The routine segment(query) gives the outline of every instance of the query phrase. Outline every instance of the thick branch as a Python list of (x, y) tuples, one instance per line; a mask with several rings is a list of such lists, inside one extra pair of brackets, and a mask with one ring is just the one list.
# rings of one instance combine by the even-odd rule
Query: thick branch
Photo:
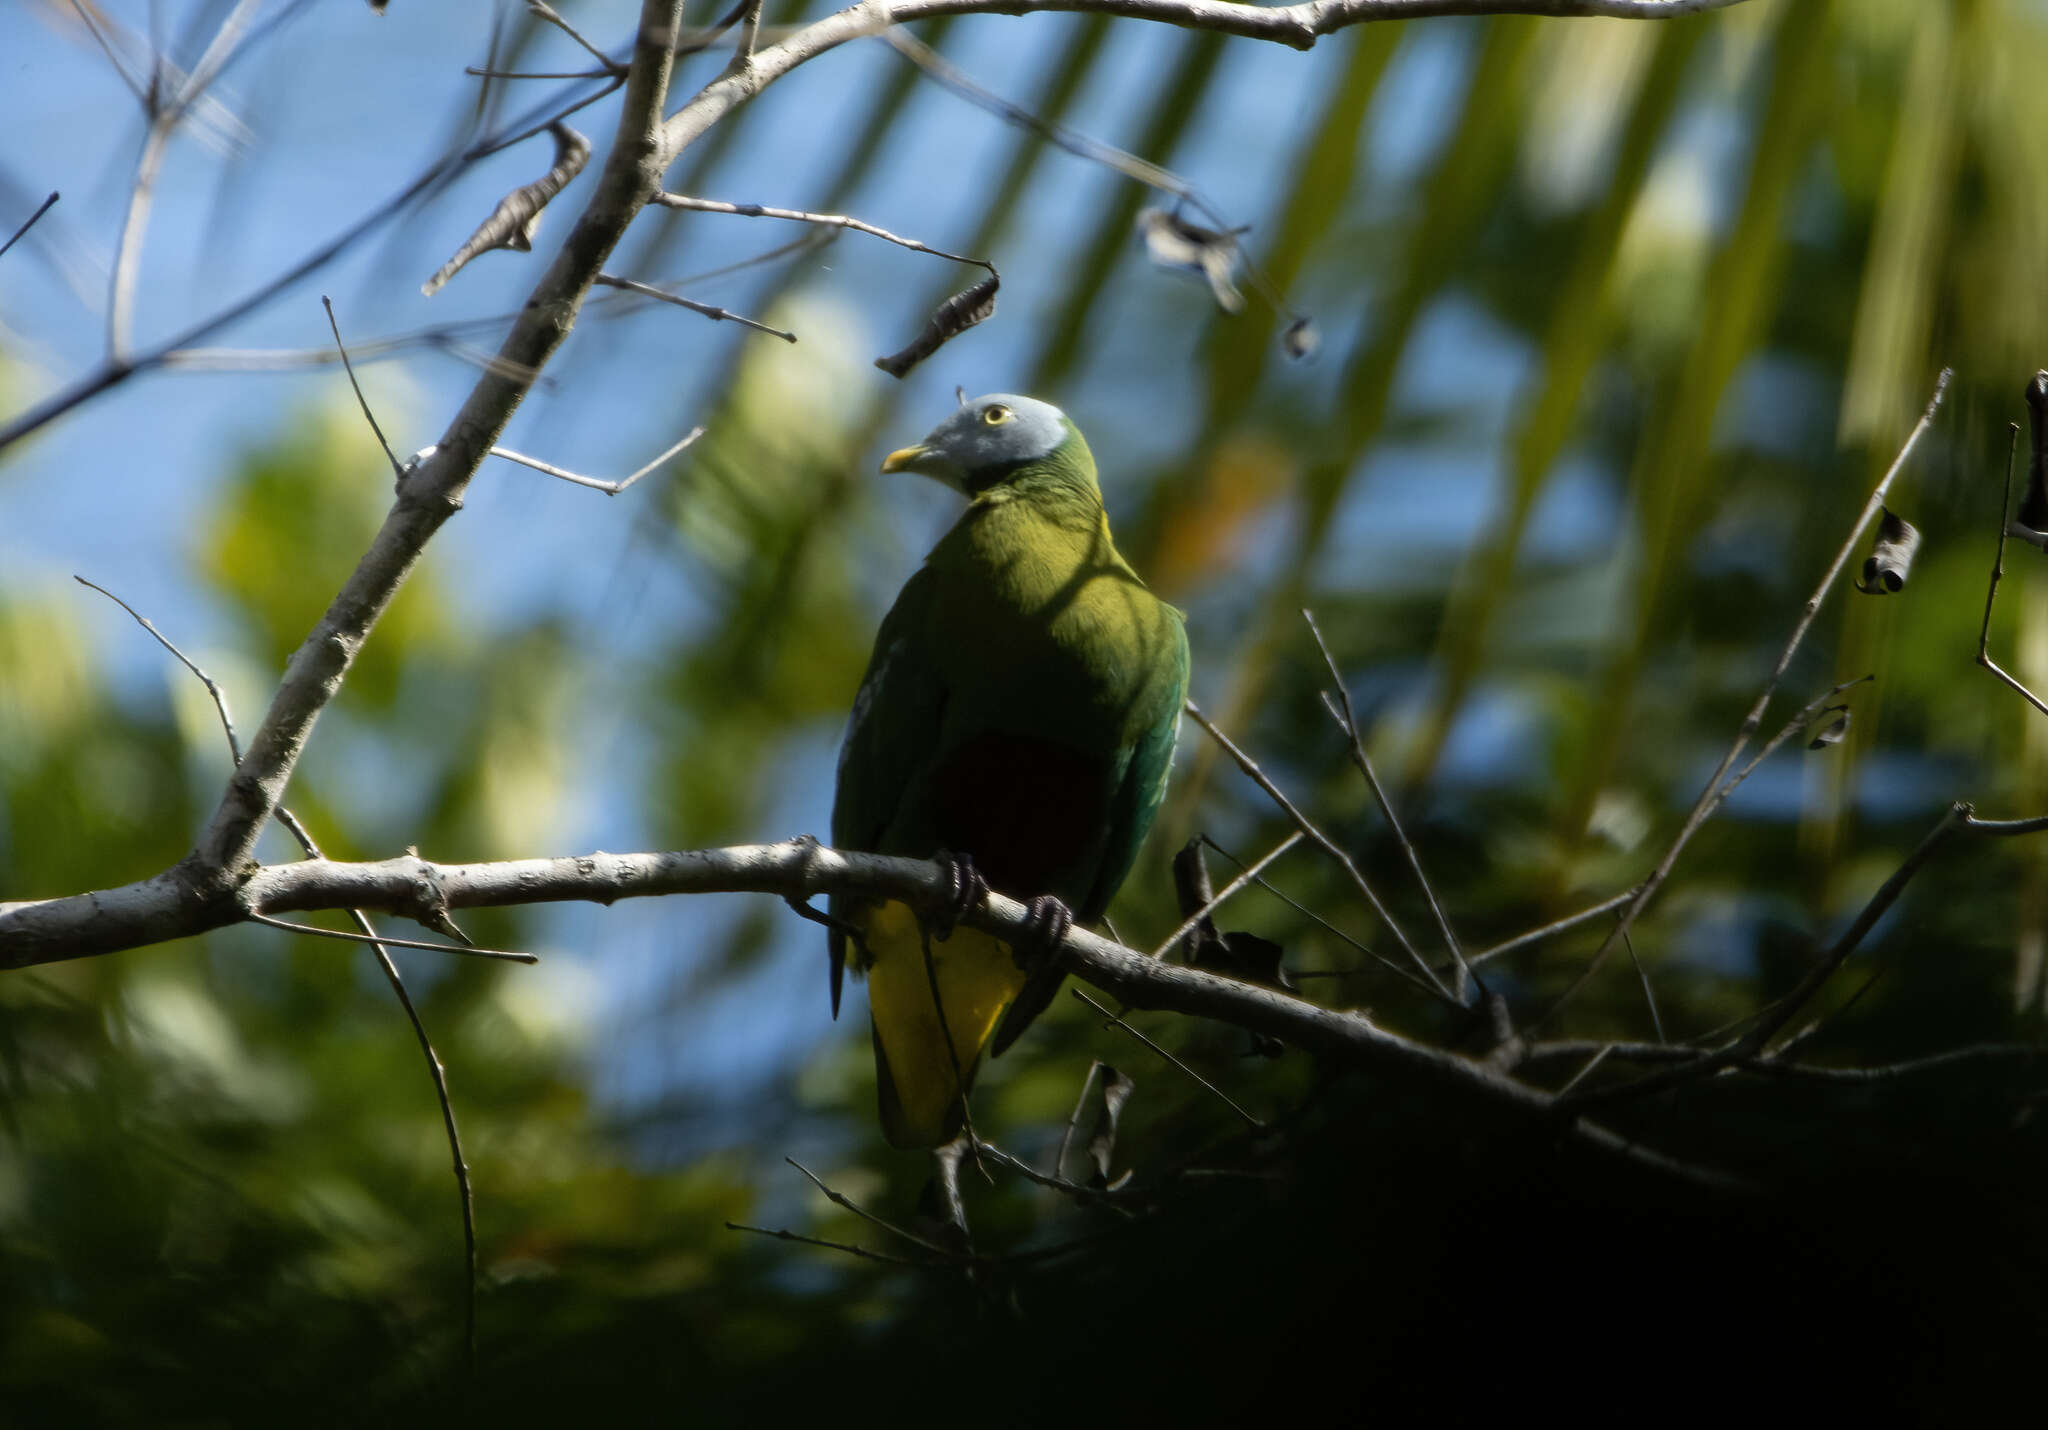
[[(931, 862), (823, 849), (810, 841), (667, 853), (619, 854), (446, 865), (407, 856), (371, 864), (312, 860), (257, 868), (236, 887), (199, 898), (168, 876), (117, 889), (40, 902), (0, 904), (0, 966), (15, 968), (160, 942), (246, 921), (248, 915), (345, 908), (390, 912), (432, 925), (455, 909), (689, 893), (756, 892), (804, 898), (833, 894), (894, 898), (922, 907), (942, 900), (948, 887), (948, 872)], [(1556, 1099), (1481, 1063), (1389, 1033), (1360, 1014), (1329, 1010), (1283, 992), (1161, 962), (1076, 927), (1057, 952), (1072, 973), (1130, 1006), (1210, 1018), (1272, 1037), (1341, 1065), (1439, 1086), (1520, 1118), (1549, 1119)], [(1679, 1168), (1585, 1121), (1559, 1120), (1561, 1135), (1631, 1160), (1726, 1185), (1712, 1174)], [(962, 922), (1005, 939), (1023, 940), (1034, 928), (1024, 904), (993, 894)]]
[(1306, 50), (1324, 35), (1362, 23), (1435, 17), (1516, 14), (1545, 16), (1662, 19), (1732, 7), (1744, 0), (1313, 0), (1289, 6), (1262, 7), (1221, 0), (866, 0), (801, 28), (779, 43), (735, 59), (733, 65), (666, 122), (662, 140), (670, 160), (732, 109), (793, 68), (840, 45), (903, 24), (953, 14), (1022, 15), (1045, 12), (1100, 13), (1275, 42)]

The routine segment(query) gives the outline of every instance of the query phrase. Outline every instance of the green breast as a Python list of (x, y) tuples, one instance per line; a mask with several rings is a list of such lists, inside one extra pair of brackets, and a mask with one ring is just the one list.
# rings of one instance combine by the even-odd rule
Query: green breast
[(933, 553), (935, 646), (946, 669), (951, 694), (946, 722), (967, 731), (1008, 730), (1102, 754), (1134, 746), (1151, 726), (1177, 712), (1185, 642), (1178, 613), (1153, 596), (1116, 551), (1100, 509), (1077, 511), (1026, 498), (977, 502)]

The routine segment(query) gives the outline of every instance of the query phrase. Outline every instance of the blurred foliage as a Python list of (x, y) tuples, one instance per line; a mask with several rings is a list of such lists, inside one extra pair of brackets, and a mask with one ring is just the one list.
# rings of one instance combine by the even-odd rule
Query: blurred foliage
[[(1479, 949), (1630, 886), (1665, 848), (1943, 364), (1958, 373), (1944, 414), (1893, 497), (1927, 539), (1904, 594), (1830, 600), (1764, 727), (1834, 681), (1873, 672), (1843, 744), (1790, 743), (1697, 839), (1633, 938), (1646, 980), (1618, 958), (1544, 1031), (1553, 1036), (1695, 1037), (1785, 991), (1954, 798), (1996, 814), (2041, 812), (2048, 728), (1974, 665), (2006, 427), (2045, 348), (2033, 289), (2048, 240), (2048, 15), (2022, 0), (1762, 0), (1674, 23), (1488, 21), (1365, 26), (1320, 45), (1247, 245), (1325, 342), (1318, 360), (1289, 364), (1270, 307), (1216, 317), (1199, 289), (1146, 270), (1130, 224), (1150, 194), (1119, 184), (1048, 233), (1044, 145), (1004, 130), (962, 233), (918, 232), (963, 253), (1050, 242), (1070, 256), (1060, 291), (1003, 295), (1026, 356), (1014, 381), (1063, 404), (1092, 437), (1124, 546), (1190, 616), (1198, 698), (1360, 859), (1419, 942), (1431, 922), (1316, 695), (1327, 679), (1297, 610), (1313, 605), (1465, 946)], [(1153, 1015), (1139, 1025), (1285, 1132), (1249, 1137), (1228, 1109), (1068, 998), (981, 1080), (977, 1124), (1043, 1165), (1094, 1057), (1134, 1077), (1115, 1165), (1245, 1172), (1185, 1182), (1137, 1224), (967, 1173), (980, 1244), (1031, 1255), (966, 1276), (922, 1273), (725, 1230), (735, 1220), (905, 1253), (780, 1165), (792, 1153), (862, 1205), (912, 1223), (926, 1167), (881, 1145), (860, 1015), (752, 1083), (699, 1068), (823, 999), (816, 932), (763, 900), (728, 918), (678, 904), (659, 913), (664, 973), (622, 1031), (593, 1021), (546, 910), (465, 919), (479, 943), (550, 947), (540, 972), (403, 960), (452, 1081), (476, 1183), (482, 1264), (479, 1385), (460, 1392), (460, 1243), (438, 1115), (408, 1030), (363, 956), (255, 930), (0, 978), (0, 1406), (9, 1424), (262, 1424), (440, 1406), (515, 1423), (632, 1402), (680, 1416), (1173, 1414), (1193, 1422), (1281, 1410), (1318, 1383), (1445, 1411), (1592, 1385), (1662, 1394), (1675, 1346), (1699, 1361), (1683, 1395), (1850, 1363), (1829, 1403), (1955, 1420), (2048, 1325), (2040, 1073), (2025, 1062), (1863, 1089), (1718, 1084), (1623, 1121), (1652, 1142), (1791, 1187), (1772, 1205), (1730, 1207), (1601, 1168), (1418, 1089), (1257, 1056), (1242, 1033)], [(686, 594), (640, 659), (612, 666), (573, 614), (468, 609), (459, 568), (423, 562), (320, 727), (290, 801), (335, 856), (554, 854), (593, 805), (673, 846), (766, 837), (815, 794), (879, 615), (915, 556), (909, 499), (860, 479), (875, 444), (932, 420), (864, 364), (959, 283), (949, 269), (855, 295), (815, 263), (761, 278), (747, 309), (805, 332), (802, 345), (745, 344), (717, 370), (694, 451), (617, 508), (642, 560)], [(0, 571), (0, 893), (37, 897), (136, 879), (176, 861), (216, 799), (226, 756), (184, 673), (93, 593)], [(2037, 842), (1958, 846), (1926, 869), (1828, 995), (1815, 1058), (1848, 1066), (2045, 1034), (2048, 856)], [(351, 406), (281, 412), (265, 438), (222, 446), (231, 475), (188, 534), (193, 579), (233, 632), (205, 661), (231, 681), (244, 722), (376, 526), (390, 483)], [(1162, 164), (1218, 163), (1202, 127), (1243, 74), (1240, 43), (1175, 33), (1117, 69), (1122, 22), (1071, 19), (1038, 79), (987, 78), (1059, 123), (1114, 87), (1105, 137)], [(1337, 873), (1296, 851), (1222, 920), (1280, 942), (1311, 995), (1429, 1040), (1470, 1047), (1474, 1033), (1373, 968), (1390, 944)], [(1166, 853), (1198, 831), (1247, 862), (1284, 833), (1266, 803), (1190, 731), (1162, 826), (1112, 917), (1137, 946), (1175, 924)], [(856, 211), (909, 144), (913, 69), (843, 100), (818, 209)], [(2008, 669), (2048, 686), (2048, 584), (2017, 546), (1990, 639)], [(773, 95), (738, 112), (681, 161), (677, 188), (745, 196)], [(1565, 990), (1604, 924), (1488, 964), (1486, 978), (1527, 1017)], [(665, 265), (709, 228), (650, 213), (628, 249)], [(1444, 72), (1427, 121), (1391, 111)], [(637, 1094), (605, 1096), (630, 1056)]]

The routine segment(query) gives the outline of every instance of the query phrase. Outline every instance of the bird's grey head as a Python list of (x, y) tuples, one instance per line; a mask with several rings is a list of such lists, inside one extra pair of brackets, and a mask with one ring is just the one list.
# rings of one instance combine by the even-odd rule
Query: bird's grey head
[(1049, 457), (1078, 435), (1060, 410), (1045, 402), (1015, 394), (995, 393), (965, 401), (919, 444), (890, 453), (881, 466), (883, 473), (912, 472), (928, 475), (972, 497), (1021, 468)]

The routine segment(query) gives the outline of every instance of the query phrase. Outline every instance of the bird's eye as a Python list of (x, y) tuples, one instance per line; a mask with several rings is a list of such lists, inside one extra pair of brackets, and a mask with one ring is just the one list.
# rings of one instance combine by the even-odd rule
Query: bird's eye
[(993, 404), (983, 410), (981, 419), (987, 424), (993, 426), (1000, 425), (1009, 421), (1013, 418), (1014, 414), (1011, 408), (1002, 404)]

